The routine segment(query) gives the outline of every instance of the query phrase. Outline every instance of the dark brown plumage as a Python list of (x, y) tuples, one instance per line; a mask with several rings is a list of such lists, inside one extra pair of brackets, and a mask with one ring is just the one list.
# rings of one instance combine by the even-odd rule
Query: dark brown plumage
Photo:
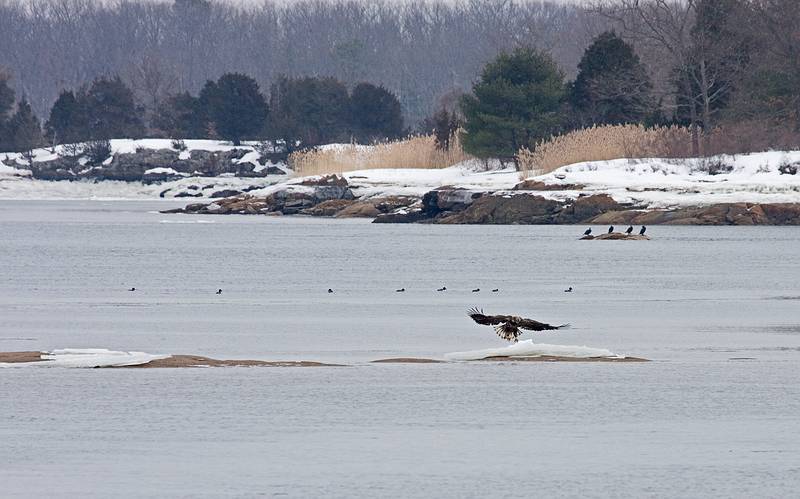
[(564, 324), (556, 326), (530, 319), (524, 318), (518, 316), (502, 315), (485, 315), (481, 309), (473, 308), (468, 311), (468, 315), (477, 323), (483, 325), (492, 325), (499, 336), (504, 339), (515, 343), (518, 342), (518, 338), (522, 333), (519, 329), (534, 331), (555, 330), (568, 328), (570, 324)]

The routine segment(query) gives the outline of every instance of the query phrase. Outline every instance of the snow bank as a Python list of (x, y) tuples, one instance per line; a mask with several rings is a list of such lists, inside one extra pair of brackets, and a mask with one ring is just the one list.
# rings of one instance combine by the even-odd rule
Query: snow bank
[[(199, 199), (207, 199), (216, 191), (229, 189), (236, 190), (250, 189), (260, 186), (266, 187), (286, 180), (283, 176), (273, 176), (253, 178), (233, 177), (189, 177), (152, 184), (145, 184), (140, 182), (106, 181), (95, 182), (90, 180), (70, 181), (44, 181), (10, 175), (5, 177), (0, 170), (0, 199), (29, 200), (157, 200), (163, 197), (171, 199), (182, 193), (195, 196)], [(192, 202), (192, 198), (186, 198), (187, 203)]]
[[(574, 200), (580, 195), (609, 194), (618, 202), (649, 208), (675, 208), (723, 203), (800, 203), (800, 175), (780, 174), (780, 165), (800, 163), (800, 151), (778, 151), (731, 156), (726, 155), (702, 159), (623, 159), (573, 164), (533, 179), (547, 184), (564, 185), (564, 190), (530, 191), (512, 191), (521, 180), (519, 173), (512, 168), (504, 168), (497, 162), (466, 161), (445, 169), (381, 169), (343, 172), (357, 198), (369, 198), (392, 196), (421, 196), (431, 190), (445, 186), (483, 192), (494, 192), (510, 196), (531, 193), (561, 202)], [(147, 199), (176, 196), (181, 193), (206, 198), (216, 190), (257, 187), (251, 195), (266, 195), (285, 188), (300, 189), (303, 178), (276, 175), (264, 178), (241, 179), (228, 177), (193, 177), (152, 186), (120, 182), (52, 182), (31, 180), (21, 154), (0, 154), (6, 166), (0, 166), (0, 199), (81, 199), (92, 198)], [(111, 140), (113, 154), (135, 152), (137, 148), (152, 149), (170, 149), (173, 145), (170, 139)], [(287, 172), (285, 165), (259, 162), (259, 154), (254, 143), (244, 143), (239, 147), (249, 151), (234, 163), (252, 163), (255, 172), (273, 166)], [(212, 140), (186, 140), (187, 154), (193, 150), (222, 151), (234, 149), (232, 143)], [(55, 159), (56, 155), (45, 149), (35, 150), (35, 161)], [(724, 165), (723, 173), (713, 175), (708, 173), (708, 165)], [(351, 145), (331, 144), (320, 149), (337, 150)], [(581, 190), (569, 189), (576, 185), (583, 186)]]
[(43, 361), (35, 362), (4, 364), (0, 363), (0, 367), (23, 367), (27, 366), (46, 367), (87, 368), (102, 367), (114, 367), (129, 366), (145, 364), (152, 361), (171, 357), (171, 355), (150, 354), (143, 352), (135, 352), (115, 351), (104, 349), (61, 349), (41, 353)]
[(184, 176), (188, 176), (188, 174), (179, 172), (172, 168), (162, 167), (156, 167), (158, 168), (153, 168), (145, 170), (144, 174), (147, 175), (161, 174), (165, 175)]
[[(607, 193), (620, 203), (632, 203), (650, 208), (670, 208), (690, 206), (704, 206), (721, 203), (800, 203), (800, 175), (780, 174), (780, 165), (800, 163), (800, 151), (774, 151), (769, 152), (738, 155), (725, 155), (701, 159), (622, 159), (606, 161), (580, 163), (563, 167), (549, 174), (534, 178), (549, 184), (579, 184), (585, 186), (581, 193), (588, 194)], [(563, 191), (549, 191), (543, 196), (562, 199), (574, 195)], [(731, 171), (715, 174), (708, 173), (709, 166), (726, 166)]]
[[(469, 190), (500, 193), (506, 195), (534, 194), (562, 202), (574, 200), (580, 195), (609, 194), (618, 202), (650, 208), (675, 208), (691, 206), (704, 206), (721, 203), (800, 203), (800, 175), (780, 174), (780, 165), (800, 163), (800, 151), (781, 151), (730, 156), (726, 155), (702, 159), (624, 159), (579, 163), (563, 167), (551, 173), (530, 178), (551, 185), (564, 185), (564, 190), (530, 191), (516, 191), (512, 190), (521, 180), (519, 173), (512, 168), (502, 168), (498, 163), (489, 163), (488, 168), (474, 159), (445, 169), (384, 169), (347, 172), (343, 174), (357, 196), (370, 198), (393, 195), (420, 196), (429, 191), (444, 186)], [(709, 165), (723, 165), (731, 171), (712, 175), (708, 172)], [(581, 190), (574, 190), (575, 185), (583, 186)]]
[(444, 359), (456, 361), (479, 360), (494, 357), (532, 357), (551, 356), (581, 358), (593, 358), (597, 357), (616, 358), (624, 358), (606, 349), (582, 346), (560, 345), (535, 343), (531, 340), (525, 340), (505, 347), (459, 352), (448, 353), (444, 355)]

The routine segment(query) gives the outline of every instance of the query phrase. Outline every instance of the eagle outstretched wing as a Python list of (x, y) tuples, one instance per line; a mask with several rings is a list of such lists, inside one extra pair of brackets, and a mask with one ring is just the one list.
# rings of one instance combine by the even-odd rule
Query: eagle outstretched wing
[(522, 329), (534, 331), (554, 330), (563, 329), (569, 328), (570, 324), (564, 324), (556, 326), (530, 319), (525, 318), (517, 322), (517, 326)]
[(510, 318), (509, 316), (499, 315), (489, 316), (491, 315), (485, 315), (481, 309), (473, 308), (468, 311), (468, 315), (477, 323), (483, 325), (496, 325), (501, 324), (508, 321)]
[(518, 337), (522, 334), (521, 329), (535, 331), (555, 330), (569, 328), (569, 324), (558, 325), (556, 326), (534, 320), (516, 316), (502, 315), (487, 315), (477, 308), (473, 308), (468, 311), (468, 315), (477, 323), (483, 325), (491, 325), (499, 336), (504, 339), (515, 343), (518, 341)]

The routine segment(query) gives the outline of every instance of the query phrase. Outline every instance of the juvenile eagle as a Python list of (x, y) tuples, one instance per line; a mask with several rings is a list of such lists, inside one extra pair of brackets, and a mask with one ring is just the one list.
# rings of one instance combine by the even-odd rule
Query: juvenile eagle
[(481, 309), (473, 308), (468, 311), (468, 315), (477, 323), (483, 325), (492, 325), (499, 337), (514, 343), (518, 342), (518, 338), (522, 333), (520, 329), (533, 331), (554, 330), (568, 328), (570, 324), (564, 324), (556, 326), (517, 316), (503, 315), (485, 315)]

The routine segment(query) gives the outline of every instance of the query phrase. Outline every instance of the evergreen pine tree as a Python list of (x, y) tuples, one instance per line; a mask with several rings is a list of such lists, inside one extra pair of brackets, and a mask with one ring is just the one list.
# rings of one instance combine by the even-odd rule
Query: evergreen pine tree
[(651, 92), (652, 86), (645, 68), (631, 46), (613, 32), (605, 32), (598, 36), (585, 51), (578, 67), (579, 72), (570, 90), (570, 102), (576, 114), (576, 119), (580, 125), (637, 123), (643, 121), (650, 113), (653, 107)]
[(298, 141), (302, 147), (311, 147), (321, 144), (348, 140), (348, 121), (349, 99), (346, 87), (336, 79), (308, 77), (296, 79), (281, 78), (272, 86), (270, 106), (270, 118), (267, 128), (267, 133), (274, 137), (283, 139), (289, 152), (293, 149)]
[(166, 133), (169, 137), (178, 139), (195, 138), (210, 138), (208, 132), (208, 118), (199, 98), (191, 96), (188, 91), (168, 97), (154, 119), (154, 126)]
[(473, 87), (473, 93), (462, 98), (461, 104), (465, 120), (462, 142), (465, 151), (480, 158), (496, 157), (505, 160), (515, 160), (518, 150), (523, 147), (534, 149), (537, 142), (550, 136), (561, 128), (562, 121), (560, 110), (565, 91), (562, 72), (549, 56), (530, 48), (520, 48), (510, 53), (504, 53), (485, 66), (478, 81)]
[(94, 81), (86, 94), (79, 97), (78, 101), (81, 112), (85, 112), (87, 116), (88, 134), (91, 139), (132, 138), (141, 137), (144, 133), (144, 126), (142, 118), (143, 111), (141, 107), (137, 106), (133, 93), (122, 81), (118, 76), (111, 79), (99, 78)]
[(15, 93), (8, 83), (8, 79), (0, 72), (0, 152), (9, 151), (14, 148), (13, 138), (8, 129), (9, 124), (8, 121), (15, 102)]
[(40, 122), (33, 112), (29, 103), (24, 96), (18, 104), (17, 109), (8, 124), (8, 129), (13, 142), (13, 150), (26, 153), (42, 144), (42, 139)]
[(80, 142), (88, 138), (87, 134), (88, 122), (87, 117), (73, 91), (66, 90), (61, 92), (50, 111), (50, 116), (45, 125), (46, 135), (46, 139), (57, 144), (64, 144)]
[(364, 143), (368, 143), (376, 141), (397, 139), (403, 134), (403, 120), (400, 102), (396, 96), (381, 86), (376, 86), (369, 83), (360, 83), (353, 89), (350, 99), (350, 111), (353, 134), (357, 141)]
[(203, 107), (208, 111), (208, 115), (213, 123), (216, 131), (222, 138), (233, 141), (234, 145), (239, 145), (242, 138), (255, 135), (262, 130), (268, 113), (268, 106), (255, 80), (248, 76), (236, 73), (226, 73), (216, 83), (208, 82), (201, 93), (200, 100)]

